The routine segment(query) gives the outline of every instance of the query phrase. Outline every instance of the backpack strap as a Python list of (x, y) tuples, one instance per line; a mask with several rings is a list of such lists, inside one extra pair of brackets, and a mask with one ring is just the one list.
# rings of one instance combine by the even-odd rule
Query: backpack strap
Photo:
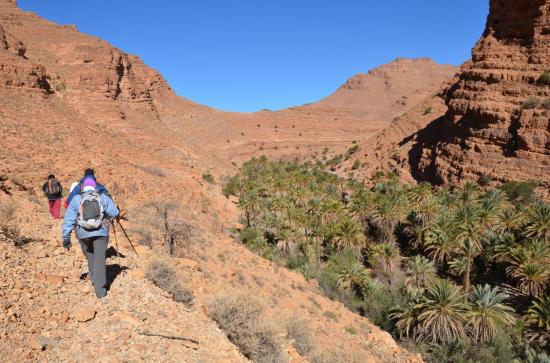
[(52, 192), (52, 179), (50, 179), (52, 178), (48, 179), (48, 194), (50, 194), (51, 196)]

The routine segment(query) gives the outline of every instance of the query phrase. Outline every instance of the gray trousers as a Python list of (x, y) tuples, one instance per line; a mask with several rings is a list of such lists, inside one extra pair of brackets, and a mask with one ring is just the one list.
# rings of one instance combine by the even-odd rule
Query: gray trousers
[(93, 237), (91, 238), (79, 240), (83, 254), (85, 255), (88, 263), (88, 276), (92, 282), (94, 287), (95, 293), (98, 298), (103, 298), (106, 294), (106, 285), (107, 281), (106, 276), (106, 253), (109, 237)]

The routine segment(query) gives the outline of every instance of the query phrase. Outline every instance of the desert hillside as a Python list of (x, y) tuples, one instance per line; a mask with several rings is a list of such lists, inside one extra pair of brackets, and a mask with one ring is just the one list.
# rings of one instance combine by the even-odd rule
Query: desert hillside
[[(73, 26), (60, 26), (18, 9), (15, 1), (1, 0), (0, 5), (0, 115), (0, 197), (3, 228), (0, 236), (3, 262), (0, 266), (1, 349), (6, 360), (72, 361), (74, 348), (89, 352), (82, 359), (91, 361), (102, 355), (105, 361), (136, 360), (209, 361), (213, 362), (246, 360), (206, 312), (211, 302), (225, 295), (253, 295), (264, 307), (261, 315), (271, 322), (271, 337), (281, 343), (281, 357), (300, 363), (307, 357), (350, 355), (350, 360), (413, 362), (421, 359), (398, 346), (391, 336), (342, 305), (325, 297), (316, 283), (261, 258), (233, 240), (231, 229), (239, 224), (235, 201), (221, 196), (219, 178), (232, 168), (230, 160), (243, 160), (271, 149), (270, 154), (289, 157), (326, 146), (326, 140), (335, 140), (335, 146), (344, 149), (358, 136), (357, 124), (367, 133), (381, 128), (389, 120), (356, 119), (342, 107), (337, 111), (343, 122), (335, 122), (333, 113), (321, 118), (322, 111), (294, 110), (248, 114), (227, 114), (177, 97), (158, 73), (148, 68), (136, 57), (127, 54), (94, 37), (81, 34)], [(54, 173), (66, 188), (89, 166), (94, 167), (101, 182), (105, 183), (118, 203), (130, 212), (127, 228), (141, 255), (135, 255), (118, 230), (121, 258), (109, 257), (112, 283), (108, 297), (101, 302), (92, 297), (87, 280), (80, 278), (86, 267), (76, 245), (68, 252), (60, 247), (60, 222), (51, 220), (40, 188), (47, 174)], [(175, 301), (175, 292), (157, 287), (149, 278), (151, 263), (160, 259), (171, 268), (193, 298), (193, 305)], [(176, 257), (167, 256), (156, 208), (168, 208), (171, 223), (182, 228)], [(297, 349), (296, 339), (285, 327), (297, 317), (308, 335), (308, 350)], [(192, 340), (171, 339), (165, 336), (185, 337)], [(396, 92), (395, 97), (413, 96)], [(430, 92), (430, 83), (421, 92)], [(265, 150), (258, 149), (265, 139)]]

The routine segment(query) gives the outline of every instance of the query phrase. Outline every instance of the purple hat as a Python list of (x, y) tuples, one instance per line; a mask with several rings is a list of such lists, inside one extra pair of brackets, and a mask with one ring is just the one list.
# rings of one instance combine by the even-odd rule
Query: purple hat
[(90, 187), (94, 188), (94, 190), (97, 186), (97, 185), (94, 179), (90, 178), (86, 178), (83, 183), (83, 188)]

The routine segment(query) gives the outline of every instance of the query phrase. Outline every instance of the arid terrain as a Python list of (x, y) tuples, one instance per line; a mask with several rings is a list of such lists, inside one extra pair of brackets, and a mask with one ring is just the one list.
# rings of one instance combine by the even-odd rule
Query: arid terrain
[[(75, 27), (58, 25), (17, 8), (16, 0), (0, 0), (0, 202), (16, 205), (16, 224), (28, 243), (18, 247), (0, 231), (0, 349), (3, 361), (139, 361), (230, 362), (247, 361), (206, 312), (209, 301), (221, 294), (245, 294), (257, 297), (265, 306), (265, 315), (280, 327), (299, 316), (310, 326), (313, 349), (319, 354), (347, 351), (369, 362), (421, 362), (421, 357), (398, 346), (389, 334), (325, 296), (314, 282), (255, 255), (235, 240), (231, 229), (239, 226), (236, 200), (221, 195), (222, 180), (253, 156), (308, 159), (328, 148), (328, 157), (343, 153), (356, 142), (359, 152), (336, 169), (344, 175), (358, 158), (362, 166), (353, 171), (366, 180), (377, 170), (396, 170), (405, 180), (426, 179), (440, 184), (491, 173), (497, 180), (534, 178), (550, 183), (548, 111), (541, 104), (532, 110), (521, 107), (528, 97), (550, 98), (550, 86), (537, 84), (537, 77), (549, 67), (548, 1), (529, 0), (529, 13), (518, 22), (499, 11), (513, 1), (494, 0), (487, 30), (473, 52), (473, 60), (465, 64), (458, 75), (455, 67), (437, 64), (428, 59), (400, 59), (349, 79), (334, 93), (316, 103), (281, 110), (228, 114), (177, 96), (158, 72), (146, 66), (138, 57), (124, 53), (100, 39), (80, 33)], [(66, 188), (88, 167), (95, 168), (99, 181), (105, 183), (118, 203), (130, 212), (126, 225), (134, 242), (144, 236), (139, 233), (156, 215), (150, 203), (170, 202), (178, 205), (173, 214), (191, 226), (191, 237), (178, 258), (168, 258), (161, 243), (138, 247), (138, 258), (118, 232), (125, 271), (111, 271), (115, 278), (106, 300), (96, 300), (87, 281), (78, 279), (85, 269), (81, 252), (74, 248), (67, 252), (60, 245), (60, 221), (51, 221), (41, 187), (48, 173), (54, 173)], [(179, 303), (144, 277), (149, 262), (160, 258), (168, 260), (195, 296), (192, 308)], [(307, 361), (293, 346), (292, 339), (283, 338), (291, 362)], [(141, 334), (145, 332), (189, 337), (199, 344)], [(120, 262), (114, 255), (109, 261), (113, 266)], [(203, 175), (212, 174), (214, 182), (206, 181)], [(509, 31), (510, 23), (523, 25)], [(531, 22), (536, 24), (534, 33), (529, 31)], [(153, 229), (152, 240), (161, 239)]]
[(525, 180), (536, 180), (547, 188), (550, 184), (550, 113), (549, 54), (550, 34), (548, 30), (549, 2), (542, 0), (517, 1), (495, 0), (491, 2), (487, 25), (482, 37), (472, 50), (472, 60), (465, 63), (456, 77), (446, 82), (435, 96), (427, 99), (398, 118), (388, 127), (362, 145), (362, 149), (376, 150), (374, 155), (366, 155), (370, 166), (360, 171), (368, 177), (376, 169), (396, 171), (407, 180), (424, 180), (439, 184), (457, 184), (469, 180), (476, 180), (485, 175), (499, 182)]
[[(336, 350), (346, 349), (372, 361), (419, 361), (418, 357), (397, 346), (387, 333), (322, 295), (317, 286), (297, 274), (263, 260), (233, 240), (228, 230), (236, 225), (239, 214), (233, 201), (220, 195), (219, 178), (232, 172), (237, 163), (259, 154), (289, 158), (308, 155), (329, 145), (331, 152), (344, 151), (354, 141), (380, 130), (418, 101), (436, 91), (440, 83), (456, 72), (452, 66), (439, 66), (429, 60), (401, 60), (351, 79), (334, 94), (319, 103), (275, 112), (269, 111), (246, 114), (220, 112), (176, 96), (160, 75), (143, 64), (138, 58), (124, 53), (101, 40), (78, 32), (74, 27), (57, 25), (18, 9), (14, 1), (0, 1), (0, 132), (4, 141), (0, 152), (2, 202), (16, 204), (16, 223), (30, 243), (16, 248), (4, 237), (3, 263), (0, 268), (1, 284), (1, 349), (6, 360), (40, 360), (71, 361), (75, 350), (84, 350), (82, 360), (161, 360), (164, 356), (173, 361), (236, 361), (244, 359), (205, 313), (203, 307), (210, 299), (229, 290), (231, 294), (250, 292), (265, 304), (270, 317), (281, 323), (298, 315), (310, 323), (315, 349), (322, 353), (329, 343)], [(106, 301), (96, 301), (86, 281), (78, 279), (85, 269), (80, 251), (65, 252), (60, 245), (60, 222), (51, 221), (40, 188), (44, 177), (52, 171), (67, 188), (87, 166), (95, 167), (100, 181), (105, 183), (120, 205), (129, 211), (128, 230), (136, 230), (150, 219), (152, 212), (144, 207), (153, 202), (177, 202), (181, 207), (175, 213), (192, 226), (193, 237), (182, 261), (171, 259), (196, 297), (192, 309), (170, 300), (168, 295), (143, 278), (150, 256), (167, 258), (162, 246), (140, 247), (141, 257), (136, 259), (119, 232), (118, 238), (124, 255), (122, 264), (132, 268), (116, 277)], [(199, 347), (188, 348), (179, 341), (139, 335), (145, 330), (163, 334), (183, 335), (200, 341)], [(287, 343), (293, 361), (302, 361), (289, 339)], [(217, 182), (211, 185), (201, 177), (210, 171)]]

